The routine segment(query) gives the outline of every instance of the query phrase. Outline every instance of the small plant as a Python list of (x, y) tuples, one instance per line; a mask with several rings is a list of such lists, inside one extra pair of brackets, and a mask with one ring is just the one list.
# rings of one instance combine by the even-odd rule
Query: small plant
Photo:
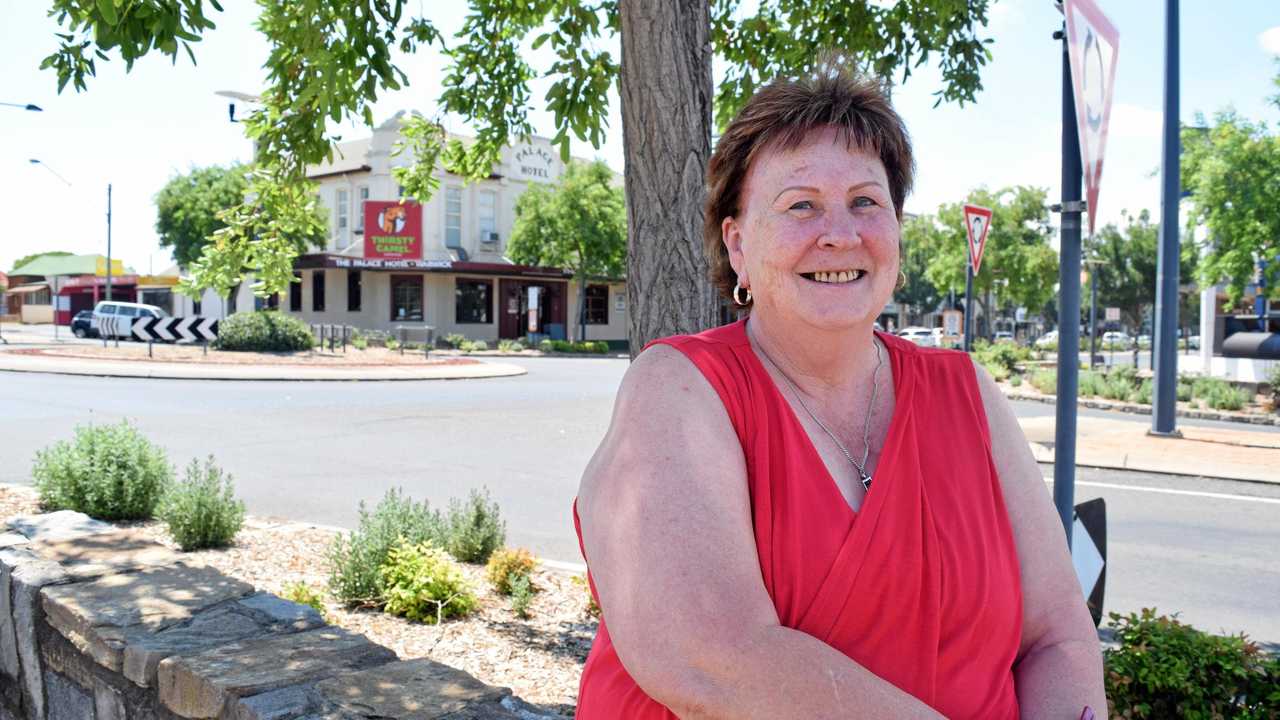
[(1011, 385), (1016, 388), (1021, 386), (1023, 382), (1022, 376), (1018, 375), (1014, 375), (1008, 379)]
[(1030, 376), (1030, 382), (1039, 392), (1049, 395), (1055, 395), (1057, 391), (1057, 376), (1056, 371), (1050, 370), (1034, 370)]
[(1267, 373), (1266, 381), (1270, 388), (1274, 403), (1277, 408), (1280, 408), (1280, 362), (1274, 362), (1271, 366)]
[(1144, 380), (1140, 386), (1136, 389), (1131, 397), (1132, 402), (1149, 405), (1153, 403), (1153, 383), (1149, 380)]
[(388, 491), (372, 513), (360, 502), (358, 528), (347, 535), (338, 535), (329, 551), (330, 574), (329, 587), (335, 598), (349, 606), (379, 606), (383, 600), (382, 576), (379, 571), (391, 549), (403, 540), (413, 544), (431, 542), (440, 545), (444, 539), (444, 523), (438, 511), (431, 510), (427, 502), (416, 503), (397, 488)]
[(1011, 342), (997, 342), (993, 344), (982, 341), (977, 341), (974, 346), (973, 355), (998, 381), (1009, 377), (1015, 373), (1019, 363), (1028, 362), (1031, 358), (1031, 350)]
[(514, 549), (504, 548), (496, 551), (492, 554), (487, 564), (486, 570), (487, 578), (496, 592), (501, 595), (512, 595), (512, 583), (516, 577), (530, 577), (537, 566), (536, 560), (528, 550), (521, 548)]
[(42, 507), (47, 510), (75, 510), (103, 520), (123, 520), (150, 519), (166, 489), (173, 481), (173, 471), (163, 450), (150, 442), (125, 420), (115, 425), (87, 425), (76, 427), (73, 441), (62, 441), (37, 452), (32, 474)]
[(525, 349), (523, 344), (517, 340), (504, 339), (498, 341), (498, 351), (504, 353), (517, 353), (521, 352)]
[(470, 347), (471, 351), (488, 351), (489, 347), (487, 342), (483, 340), (477, 340), (472, 342)]
[(550, 353), (555, 351), (554, 341), (547, 339), (542, 339), (538, 345), (538, 351), (545, 353)]
[(1264, 654), (1243, 636), (1219, 636), (1205, 633), (1170, 617), (1156, 615), (1156, 610), (1147, 608), (1136, 614), (1123, 615), (1110, 613), (1110, 625), (1120, 646), (1104, 651), (1106, 693), (1111, 717), (1136, 718), (1274, 718), (1280, 711), (1280, 658)]
[(362, 335), (356, 335), (351, 338), (351, 343), (354, 348), (362, 351), (367, 349), (369, 345), (369, 339)]
[(1189, 402), (1192, 398), (1193, 394), (1191, 382), (1180, 377), (1177, 385), (1176, 396), (1178, 401)]
[(389, 337), (385, 341), (385, 346), (387, 350), (392, 351), (398, 350), (401, 347), (401, 343), (397, 339)]
[(1078, 378), (1078, 395), (1087, 397), (1103, 395), (1106, 384), (1104, 376), (1099, 373), (1091, 371), (1080, 371)]
[(526, 619), (530, 617), (528, 609), (533, 597), (534, 589), (528, 575), (518, 575), (511, 581), (510, 600), (512, 611), (521, 619)]
[(274, 352), (293, 352), (313, 349), (315, 339), (309, 326), (296, 317), (276, 311), (254, 311), (237, 313), (221, 321), (218, 328), (218, 335), (215, 345), (220, 351)]
[(468, 342), (468, 340), (465, 335), (458, 333), (451, 333), (444, 336), (444, 341), (450, 348), (457, 349), (463, 349), (464, 344)]
[(284, 588), (281, 597), (290, 601), (311, 607), (317, 611), (322, 619), (327, 619), (322, 592), (306, 583), (300, 581), (291, 583)]
[(593, 593), (591, 592), (590, 583), (586, 576), (574, 575), (572, 578), (573, 583), (583, 588), (586, 603), (585, 610), (589, 616), (600, 618), (602, 612), (600, 607), (596, 601)]
[(157, 517), (167, 524), (169, 533), (183, 551), (229, 546), (244, 523), (245, 504), (235, 498), (233, 478), (216, 465), (213, 456), (209, 456), (203, 466), (194, 458), (187, 468), (184, 480), (170, 486), (160, 504)]
[(505, 523), (501, 520), (499, 504), (490, 500), (487, 490), (482, 491), (472, 490), (466, 501), (451, 500), (446, 522), (446, 538), (444, 546), (453, 557), (463, 562), (483, 564), (487, 562), (494, 551), (505, 543)]
[(461, 571), (444, 552), (429, 542), (414, 544), (402, 539), (396, 546), (391, 548), (385, 562), (379, 568), (385, 595), (385, 611), (414, 621), (437, 624), (450, 617), (466, 615), (476, 607), (477, 601)]
[(1214, 409), (1236, 411), (1243, 408), (1248, 399), (1242, 390), (1224, 383), (1223, 385), (1213, 389), (1206, 399), (1208, 406)]

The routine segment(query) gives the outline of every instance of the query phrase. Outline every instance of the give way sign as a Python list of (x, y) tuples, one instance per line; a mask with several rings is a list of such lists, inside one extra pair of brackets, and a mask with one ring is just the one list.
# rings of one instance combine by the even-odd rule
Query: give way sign
[(1069, 56), (1086, 195), (1090, 235), (1094, 232), (1098, 196), (1115, 80), (1119, 33), (1093, 0), (1065, 0), (1064, 5)]
[(965, 204), (963, 208), (966, 231), (968, 240), (970, 265), (974, 275), (978, 274), (992, 217), (992, 210), (985, 207), (969, 204)]

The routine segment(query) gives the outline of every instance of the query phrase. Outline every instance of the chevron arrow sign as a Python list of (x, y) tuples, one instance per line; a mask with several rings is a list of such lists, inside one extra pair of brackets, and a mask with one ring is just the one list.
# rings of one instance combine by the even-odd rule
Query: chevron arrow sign
[(132, 328), (132, 336), (140, 341), (186, 342), (211, 341), (217, 338), (218, 321), (212, 318), (186, 317), (184, 318), (146, 318), (135, 321)]

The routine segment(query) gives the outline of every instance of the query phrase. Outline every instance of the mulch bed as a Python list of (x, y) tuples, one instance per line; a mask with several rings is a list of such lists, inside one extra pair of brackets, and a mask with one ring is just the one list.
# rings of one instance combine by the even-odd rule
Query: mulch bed
[(322, 350), (284, 353), (233, 352), (210, 349), (206, 355), (202, 346), (154, 344), (149, 355), (147, 344), (122, 341), (118, 348), (110, 341), (107, 347), (86, 344), (47, 348), (25, 348), (8, 351), (20, 355), (98, 360), (233, 365), (311, 366), (347, 368), (399, 366), (441, 366), (478, 364), (483, 361), (466, 357), (438, 357), (424, 358), (421, 350), (401, 352), (372, 347), (361, 351), (349, 346), (347, 352)]
[[(460, 565), (480, 600), (478, 610), (466, 618), (450, 620), (438, 626), (414, 623), (375, 611), (347, 609), (328, 601), (324, 612), (329, 623), (355, 631), (395, 651), (403, 659), (426, 657), (466, 671), (490, 685), (510, 687), (517, 696), (543, 710), (573, 717), (579, 678), (597, 628), (597, 621), (587, 613), (588, 595), (584, 585), (572, 574), (540, 568), (532, 580), (538, 590), (529, 608), (530, 619), (519, 619), (508, 605), (508, 601), (491, 590), (481, 566)], [(328, 578), (326, 555), (335, 534), (332, 530), (275, 518), (248, 517), (232, 548), (192, 552), (188, 555), (267, 592), (282, 594), (286, 586), (300, 582), (322, 590)], [(0, 524), (10, 516), (40, 512), (35, 491), (26, 486), (0, 485)], [(176, 549), (160, 522), (131, 524), (160, 542)]]

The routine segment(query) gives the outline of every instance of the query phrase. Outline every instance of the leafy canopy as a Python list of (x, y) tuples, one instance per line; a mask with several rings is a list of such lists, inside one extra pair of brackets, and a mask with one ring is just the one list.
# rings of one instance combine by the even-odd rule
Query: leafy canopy
[[(1097, 282), (1098, 308), (1118, 307), (1131, 327), (1141, 327), (1146, 307), (1154, 305), (1158, 269), (1159, 225), (1152, 222), (1150, 214), (1145, 208), (1136, 217), (1123, 212), (1124, 228), (1109, 224), (1100, 229), (1086, 245), (1087, 257), (1100, 262), (1090, 265), (1088, 283)], [(1197, 254), (1195, 246), (1185, 241), (1181, 246), (1180, 277), (1184, 283), (1192, 282), (1195, 271)], [(1083, 293), (1082, 312), (1086, 312), (1091, 289), (1086, 283)]]
[[(424, 203), (435, 189), (429, 178), (438, 162), (472, 180), (487, 177), (507, 143), (530, 135), (531, 80), (541, 77), (552, 81), (543, 101), (555, 117), (554, 141), (567, 161), (572, 138), (600, 147), (607, 129), (608, 92), (619, 76), (618, 60), (597, 46), (622, 33), (617, 0), (472, 0), (464, 25), (448, 43), (428, 17), (411, 15), (411, 8), (430, 7), (401, 0), (356, 3), (327, 0), (261, 0), (258, 26), (271, 46), (263, 105), (244, 122), (247, 134), (256, 141), (261, 168), (252, 180), (247, 197), (193, 267), (189, 289), (229, 286), (247, 270), (256, 270), (260, 295), (285, 290), (298, 245), (290, 239), (309, 229), (305, 167), (333, 156), (328, 123), (356, 119), (373, 126), (372, 105), (383, 91), (400, 89), (410, 81), (396, 63), (395, 51), (408, 55), (425, 45), (438, 45), (448, 59), (439, 111), (457, 116), (476, 130), (474, 143), (444, 142), (430, 118), (411, 116), (406, 122), (404, 151), (414, 151), (418, 167), (400, 180), (408, 195)], [(978, 73), (991, 54), (977, 31), (986, 24), (989, 0), (919, 0), (889, 5), (873, 0), (836, 0), (819, 3), (761, 0), (754, 13), (743, 13), (737, 0), (711, 0), (709, 32), (715, 50), (726, 63), (726, 75), (716, 95), (716, 117), (722, 126), (762, 83), (775, 76), (810, 72), (822, 48), (843, 48), (854, 61), (887, 80), (900, 69), (904, 80), (922, 63), (937, 57), (944, 77), (938, 101), (972, 102), (982, 86)], [(115, 50), (128, 66), (154, 50), (175, 60), (180, 46), (195, 63), (192, 44), (214, 27), (202, 0), (52, 0), (50, 13), (62, 29), (58, 48), (40, 66), (56, 71), (60, 90), (69, 83), (79, 91)], [(548, 68), (533, 68), (521, 44), (531, 37), (535, 49), (549, 46), (554, 59)], [(626, 37), (624, 43), (646, 43), (645, 37)]]
[(173, 248), (174, 259), (185, 268), (199, 258), (213, 233), (227, 225), (218, 217), (224, 211), (238, 205), (243, 201), (247, 187), (246, 169), (238, 164), (227, 167), (213, 166), (205, 168), (193, 168), (189, 174), (174, 175), (155, 197), (157, 212), (156, 230), (161, 246)]
[[(1034, 309), (1041, 308), (1053, 295), (1059, 260), (1050, 243), (1051, 231), (1045, 189), (1025, 186), (1017, 186), (992, 192), (984, 188), (971, 191), (966, 202), (991, 208), (993, 215), (979, 272), (974, 279), (975, 297), (981, 298), (991, 291), (998, 305), (1013, 305)], [(968, 261), (968, 244), (963, 215), (963, 203), (941, 205), (936, 216), (922, 215), (904, 224), (902, 241), (904, 253), (923, 252), (928, 259), (925, 271), (925, 278), (940, 291), (963, 295)]]
[(613, 173), (603, 161), (589, 163), (571, 162), (554, 186), (534, 184), (519, 197), (516, 204), (516, 219), (508, 249), (509, 258), (521, 264), (571, 268), (582, 279), (593, 276), (619, 277), (624, 274), (626, 247), (626, 207), (622, 189), (613, 184)]

